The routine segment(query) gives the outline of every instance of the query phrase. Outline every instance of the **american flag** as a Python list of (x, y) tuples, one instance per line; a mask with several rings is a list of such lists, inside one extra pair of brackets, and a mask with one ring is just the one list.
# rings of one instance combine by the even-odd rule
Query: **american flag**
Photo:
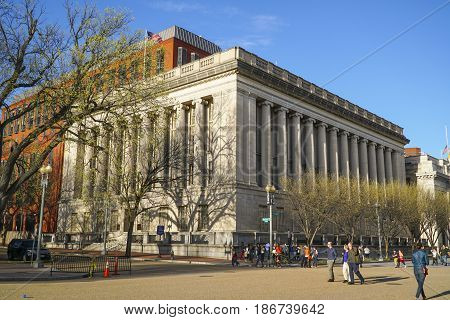
[(157, 34), (155, 34), (149, 31), (147, 31), (147, 39), (155, 42), (158, 43), (162, 42), (162, 38)]
[(446, 155), (444, 154), (448, 153), (449, 149), (448, 151), (448, 146), (446, 145), (442, 151), (442, 155)]

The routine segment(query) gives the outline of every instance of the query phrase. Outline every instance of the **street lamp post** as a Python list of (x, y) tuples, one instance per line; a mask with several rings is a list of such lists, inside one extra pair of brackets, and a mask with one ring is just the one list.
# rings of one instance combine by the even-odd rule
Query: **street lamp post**
[(273, 229), (272, 220), (273, 213), (272, 211), (274, 203), (274, 194), (276, 190), (274, 186), (269, 184), (265, 187), (265, 188), (267, 195), (267, 204), (269, 207), (269, 246), (270, 244), (269, 253), (269, 266), (273, 265), (272, 264), (272, 255), (273, 241), (272, 237), (273, 233), (272, 227)]
[(42, 190), (41, 201), (38, 232), (38, 237), (36, 253), (36, 258), (35, 262), (33, 266), (35, 268), (42, 268), (43, 266), (40, 255), (41, 240), (42, 236), (42, 226), (44, 207), (45, 194), (46, 188), (48, 184), (48, 177), (49, 175), (52, 171), (52, 167), (50, 165), (44, 166), (43, 166), (39, 169), (39, 173), (40, 171), (42, 177), (41, 182)]
[(379, 261), (383, 261), (382, 251), (381, 236), (380, 218), (378, 208), (379, 210), (380, 204), (379, 206), (378, 201), (375, 205), (375, 207), (377, 218), (378, 235), (379, 245)]

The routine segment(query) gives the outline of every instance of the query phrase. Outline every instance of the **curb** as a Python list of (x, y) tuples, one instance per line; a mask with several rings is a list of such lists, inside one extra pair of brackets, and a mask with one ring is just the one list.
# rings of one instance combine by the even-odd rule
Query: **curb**
[(86, 274), (81, 274), (79, 275), (75, 275), (60, 277), (44, 276), (46, 277), (37, 277), (33, 279), (33, 277), (26, 278), (24, 277), (12, 277), (4, 278), (0, 277), (0, 283), (5, 282), (13, 282), (40, 281), (48, 281), (67, 280), (71, 280), (87, 278), (89, 276)]
[(175, 260), (156, 258), (143, 258), (135, 257), (130, 259), (133, 261), (142, 261), (159, 262), (163, 262), (181, 264), (185, 264), (206, 265), (227, 265), (231, 263), (231, 261), (227, 263), (228, 262), (209, 262), (201, 261), (181, 260)]

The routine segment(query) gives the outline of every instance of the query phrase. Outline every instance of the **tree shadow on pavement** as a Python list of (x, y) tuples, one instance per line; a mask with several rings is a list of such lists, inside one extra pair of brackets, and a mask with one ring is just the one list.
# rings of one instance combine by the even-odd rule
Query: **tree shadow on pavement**
[(450, 295), (450, 290), (448, 290), (443, 292), (442, 292), (433, 296), (428, 297), (427, 300), (433, 299), (441, 297), (446, 297), (444, 296)]
[(378, 276), (374, 277), (369, 277), (365, 278), (365, 283), (370, 284), (375, 284), (379, 283), (392, 282), (408, 279), (410, 277), (397, 277), (381, 276)]

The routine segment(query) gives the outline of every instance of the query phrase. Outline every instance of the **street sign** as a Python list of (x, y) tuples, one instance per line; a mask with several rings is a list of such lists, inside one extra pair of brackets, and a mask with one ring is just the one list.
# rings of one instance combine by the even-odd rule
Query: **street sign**
[(270, 218), (262, 218), (262, 220), (265, 224), (266, 223), (270, 222)]
[(164, 235), (164, 227), (165, 229), (164, 225), (158, 225), (157, 228), (157, 235)]

